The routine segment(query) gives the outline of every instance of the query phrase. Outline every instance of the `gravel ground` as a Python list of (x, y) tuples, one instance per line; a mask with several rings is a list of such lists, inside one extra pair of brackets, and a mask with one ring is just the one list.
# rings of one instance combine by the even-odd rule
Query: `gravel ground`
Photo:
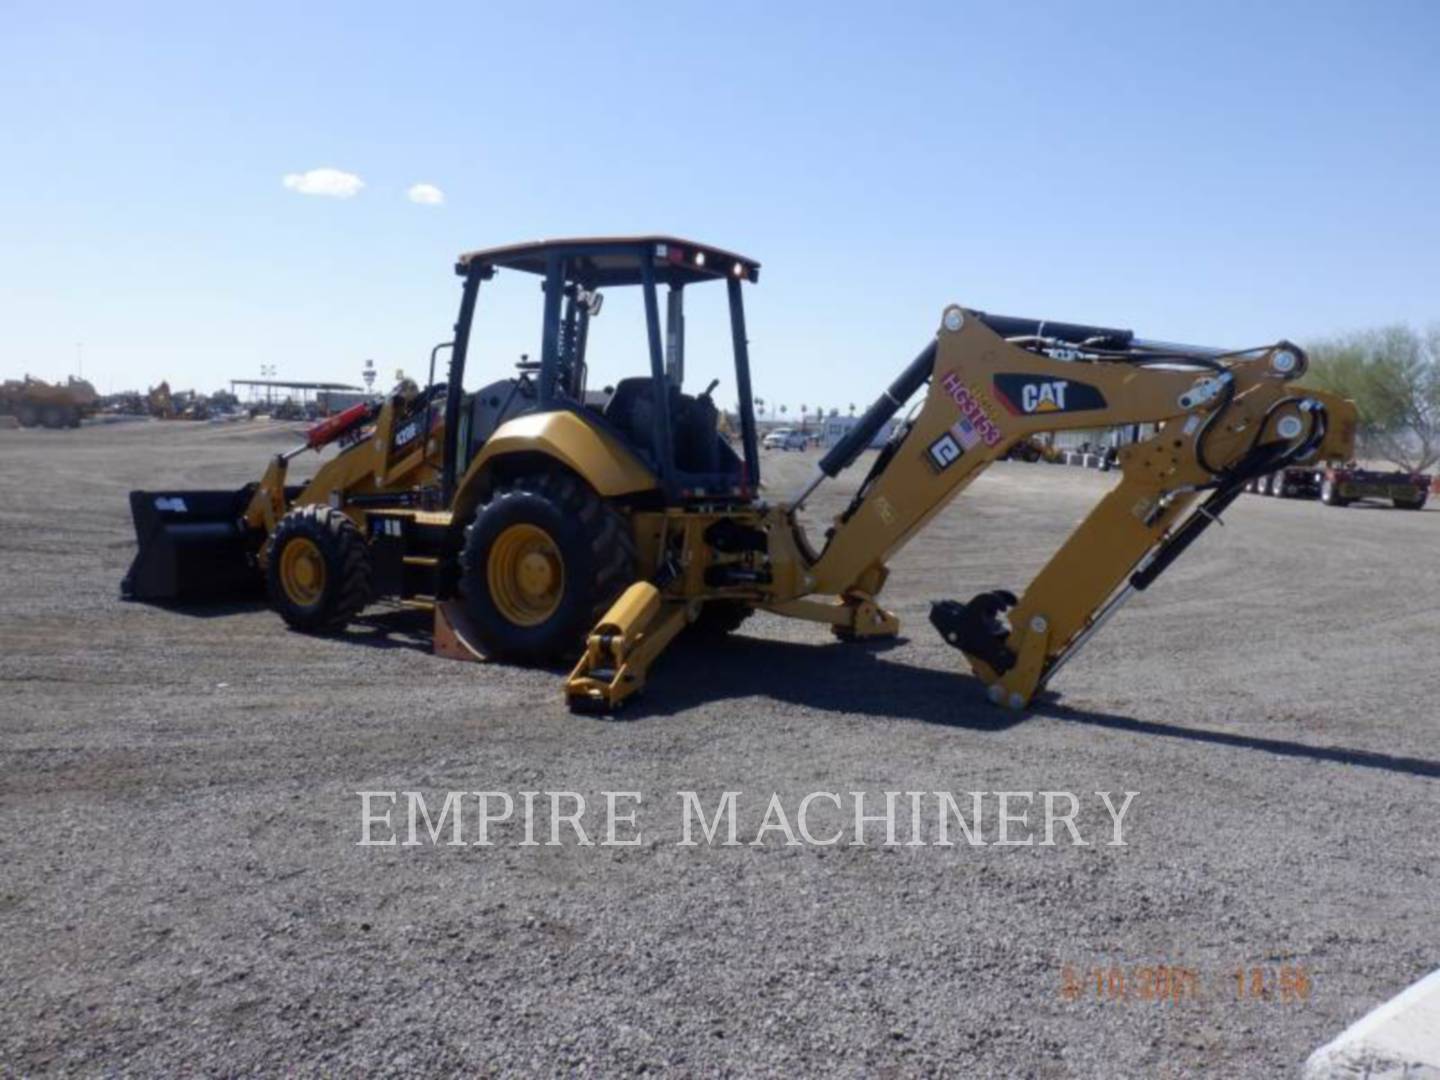
[[(1025, 718), (996, 711), (924, 619), (930, 599), (1023, 584), (1110, 480), (1081, 470), (1009, 463), (992, 469), (895, 561), (887, 601), (902, 617), (902, 639), (888, 650), (840, 644), (818, 627), (762, 616), (708, 652), (683, 640), (658, 665), (646, 696), (616, 722), (567, 714), (556, 672), (452, 663), (428, 655), (424, 621), (378, 610), (338, 640), (293, 636), (263, 608), (186, 613), (120, 603), (116, 588), (134, 549), (124, 493), (131, 487), (233, 486), (258, 476), (266, 454), (293, 441), (283, 426), (129, 423), (64, 432), (0, 431), (1, 700), (0, 1071), (13, 1072), (442, 1071), (1223, 1076), (1292, 1075), (1312, 1047), (1440, 962), (1434, 922), (1440, 835), (1434, 702), (1440, 698), (1440, 515), (1245, 497), (1157, 586), (1115, 618)], [(1077, 825), (1091, 846), (785, 846), (680, 846), (680, 791), (737, 791), (742, 840), (752, 838), (772, 791), (792, 810), (807, 791), (866, 792), (871, 812), (887, 791), (1076, 791), (1083, 799)], [(642, 791), (640, 847), (522, 846), (513, 822), (496, 828), (494, 846), (360, 847), (360, 790), (449, 790)], [(1147, 1001), (1142, 981), (1153, 964), (1194, 973), (1177, 1000)], [(1094, 791), (1137, 791), (1119, 848)], [(766, 461), (783, 491), (813, 463), (799, 453)], [(1260, 968), (1268, 998), (1236, 1000), (1234, 969)], [(1305, 1000), (1284, 1000), (1278, 980), (1297, 969), (1309, 979)], [(815, 512), (833, 514), (847, 492), (843, 481), (823, 489)], [(1110, 997), (1110, 969), (1125, 975), (1124, 997)]]

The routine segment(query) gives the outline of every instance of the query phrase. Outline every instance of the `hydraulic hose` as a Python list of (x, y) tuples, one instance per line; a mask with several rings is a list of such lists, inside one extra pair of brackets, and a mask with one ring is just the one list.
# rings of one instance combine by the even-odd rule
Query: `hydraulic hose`
[[(1310, 428), (1303, 440), (1294, 441), (1288, 445), (1278, 444), (1251, 445), (1245, 457), (1221, 484), (1156, 551), (1152, 559), (1130, 577), (1129, 584), (1137, 591), (1143, 591), (1231, 505), (1241, 492), (1245, 479), (1284, 467), (1311, 454), (1323, 439), (1328, 423), (1326, 412), (1322, 409), (1310, 410)], [(1292, 397), (1276, 402), (1266, 414), (1266, 420), (1281, 406), (1296, 399)], [(1263, 420), (1256, 433), (1265, 426)]]

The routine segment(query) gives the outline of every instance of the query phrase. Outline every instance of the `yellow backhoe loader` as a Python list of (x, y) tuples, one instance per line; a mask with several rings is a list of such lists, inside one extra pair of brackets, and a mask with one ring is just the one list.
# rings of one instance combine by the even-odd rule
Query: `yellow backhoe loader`
[[(933, 605), (930, 621), (965, 657), (995, 702), (1022, 709), (1130, 594), (1148, 587), (1234, 500), (1250, 479), (1292, 464), (1350, 457), (1356, 410), (1344, 399), (1293, 385), (1306, 369), (1305, 354), (1287, 342), (1234, 351), (1142, 340), (1127, 330), (993, 315), (956, 305), (945, 308), (932, 339), (820, 463), (813, 480), (788, 500), (763, 499), (741, 287), (758, 280), (759, 263), (721, 249), (667, 236), (552, 241), (481, 250), (460, 257), (461, 302), (453, 340), (435, 348), (427, 389), (411, 386), (319, 425), (300, 447), (273, 460), (260, 481), (238, 492), (134, 492), (131, 497), (140, 549), (123, 588), (134, 599), (179, 601), (266, 584), (271, 603), (294, 629), (336, 631), (372, 601), (385, 598), (434, 611), (436, 650), (448, 655), (525, 662), (579, 657), (564, 690), (576, 710), (613, 709), (644, 686), (648, 669), (678, 633), (730, 631), (756, 609), (817, 622), (847, 640), (895, 635), (899, 623), (880, 603), (889, 560), (988, 465), (1036, 433), (1117, 425), (1155, 424), (1154, 436), (1119, 450), (1120, 479), (1020, 596), (1003, 590)], [(536, 275), (544, 287), (540, 359), (470, 393), (463, 383), (480, 288), (498, 272)], [(685, 394), (684, 290), (712, 283), (726, 287), (739, 417), (738, 448), (721, 435), (711, 393)], [(587, 395), (587, 343), (606, 288), (640, 288), (650, 371)], [(910, 398), (919, 401), (877, 454), (854, 498), (817, 546), (800, 527), (796, 512), (819, 484), (852, 465)], [(339, 439), (344, 448), (305, 484), (287, 484), (290, 461)], [(449, 376), (434, 382), (435, 356), (449, 349)]]

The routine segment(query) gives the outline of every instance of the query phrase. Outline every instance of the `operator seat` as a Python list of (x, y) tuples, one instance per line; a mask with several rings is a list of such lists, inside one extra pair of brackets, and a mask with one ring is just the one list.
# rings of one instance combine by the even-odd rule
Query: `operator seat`
[(652, 379), (647, 377), (630, 377), (619, 381), (602, 411), (602, 415), (619, 429), (635, 447), (648, 451), (652, 449), (653, 432)]
[[(674, 444), (673, 449), (676, 468), (683, 473), (712, 474), (722, 471), (717, 410), (709, 400), (685, 395), (672, 384), (666, 383)], [(649, 455), (653, 452), (654, 412), (654, 379), (647, 377), (633, 377), (620, 380), (601, 414), (619, 429), (633, 446)]]

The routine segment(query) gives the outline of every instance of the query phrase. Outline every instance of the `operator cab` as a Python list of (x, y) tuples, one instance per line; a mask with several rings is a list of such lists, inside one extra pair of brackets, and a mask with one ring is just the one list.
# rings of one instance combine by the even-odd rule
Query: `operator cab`
[[(479, 285), (503, 269), (540, 276), (544, 298), (540, 358), (521, 357), (515, 375), (479, 388), (464, 405), (453, 451), (447, 444), (446, 487), (502, 424), (522, 414), (570, 409), (619, 440), (654, 472), (669, 500), (733, 501), (749, 499), (758, 488), (759, 469), (741, 285), (758, 280), (759, 263), (724, 250), (670, 237), (649, 236), (548, 241), (480, 250), (460, 257), (456, 269), (465, 281), (448, 385), (460, 387)], [(685, 344), (684, 289), (708, 282), (723, 282), (727, 286), (741, 445), (734, 448), (719, 430), (720, 413), (712, 398), (719, 378), (697, 395), (684, 392)], [(601, 290), (638, 285), (644, 304), (648, 371), (624, 378), (602, 391), (588, 387), (587, 347), (591, 320), (600, 314), (605, 297)]]

